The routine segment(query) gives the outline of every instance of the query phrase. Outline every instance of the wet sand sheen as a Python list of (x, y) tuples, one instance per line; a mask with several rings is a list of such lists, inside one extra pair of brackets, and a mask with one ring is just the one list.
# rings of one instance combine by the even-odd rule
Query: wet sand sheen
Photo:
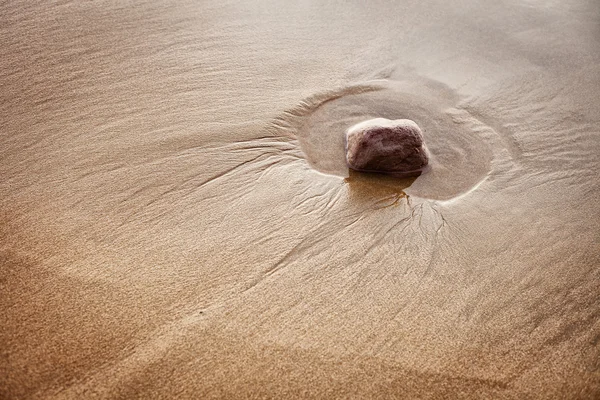
[[(67, 1), (49, 4), (39, 1), (0, 4), (0, 191), (0, 398), (410, 398), (597, 398), (600, 394), (600, 297), (599, 145), (600, 67), (597, 2), (580, 0), (564, 2), (383, 2), (376, 5), (273, 1), (241, 2), (139, 2), (135, 6)], [(349, 125), (371, 117), (412, 118), (421, 126), (432, 155), (432, 169), (418, 178), (402, 179), (347, 171), (343, 157), (343, 132)]]
[[(343, 133), (351, 126), (361, 121), (373, 118), (401, 119), (405, 118), (413, 120), (423, 129), (424, 137), (431, 154), (431, 162), (427, 172), (419, 178), (419, 188), (412, 191), (415, 196), (434, 199), (447, 200), (469, 191), (483, 180), (490, 172), (494, 146), (500, 144), (486, 140), (479, 130), (473, 128), (479, 121), (474, 120), (467, 112), (453, 108), (459, 100), (449, 90), (443, 91), (443, 84), (432, 85), (416, 76), (406, 82), (383, 81), (354, 86), (330, 93), (331, 99), (325, 94), (303, 101), (299, 111), (289, 111), (279, 118), (279, 123), (285, 122), (285, 126), (294, 126), (288, 132), (294, 129), (308, 162), (320, 172), (346, 177), (350, 174), (345, 159)], [(352, 93), (361, 89), (366, 91), (356, 94)]]

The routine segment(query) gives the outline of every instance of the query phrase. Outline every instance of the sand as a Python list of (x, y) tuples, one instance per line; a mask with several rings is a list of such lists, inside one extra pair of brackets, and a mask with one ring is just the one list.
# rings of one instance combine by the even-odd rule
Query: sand
[[(597, 1), (458, 1), (294, 2), (272, 1), (91, 2), (34, 0), (0, 3), (0, 399), (160, 398), (308, 398), (591, 399), (600, 397), (600, 6)], [(402, 180), (349, 172), (344, 164), (343, 131), (356, 122), (374, 117), (414, 120), (421, 127), (431, 154), (431, 170), (419, 177)]]

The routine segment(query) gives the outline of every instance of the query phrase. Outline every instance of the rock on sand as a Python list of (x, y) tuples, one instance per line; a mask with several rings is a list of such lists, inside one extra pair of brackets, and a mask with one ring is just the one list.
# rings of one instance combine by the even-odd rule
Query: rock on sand
[(346, 133), (346, 157), (348, 166), (354, 170), (380, 172), (408, 176), (418, 176), (428, 164), (429, 159), (428, 152), (425, 146), (421, 130), (414, 121), (407, 119), (390, 120), (383, 118), (376, 118), (359, 123), (349, 128)]

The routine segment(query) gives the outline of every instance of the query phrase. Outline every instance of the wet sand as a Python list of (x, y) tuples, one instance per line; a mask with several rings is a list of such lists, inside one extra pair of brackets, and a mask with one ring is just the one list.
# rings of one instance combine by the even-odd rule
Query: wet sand
[[(0, 398), (406, 398), (591, 399), (600, 397), (600, 11), (598, 1), (468, 1), (452, 2), (323, 2), (231, 1), (126, 3), (57, 1), (3, 2), (0, 6), (0, 336)], [(344, 163), (343, 131), (355, 122), (376, 117), (415, 120), (422, 129), (432, 158), (430, 170), (415, 180), (349, 172)]]

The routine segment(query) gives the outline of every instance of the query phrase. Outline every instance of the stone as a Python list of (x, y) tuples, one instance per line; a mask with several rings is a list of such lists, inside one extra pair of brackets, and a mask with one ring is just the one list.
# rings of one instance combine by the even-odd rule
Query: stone
[(407, 119), (390, 120), (383, 118), (377, 118), (362, 122), (351, 127), (346, 132), (346, 157), (347, 163), (350, 168), (358, 171), (387, 173), (402, 176), (418, 176), (429, 163), (429, 155), (424, 143), (422, 132), (414, 121)]

